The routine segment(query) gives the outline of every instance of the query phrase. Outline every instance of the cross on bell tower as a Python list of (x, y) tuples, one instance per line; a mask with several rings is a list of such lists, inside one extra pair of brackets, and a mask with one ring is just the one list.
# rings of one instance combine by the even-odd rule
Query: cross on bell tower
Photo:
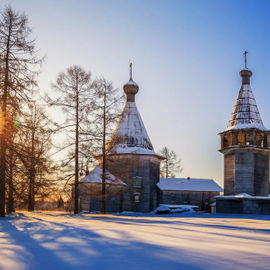
[(248, 51), (244, 51), (244, 54), (243, 52), (245, 59), (245, 69), (247, 69), (247, 57)]

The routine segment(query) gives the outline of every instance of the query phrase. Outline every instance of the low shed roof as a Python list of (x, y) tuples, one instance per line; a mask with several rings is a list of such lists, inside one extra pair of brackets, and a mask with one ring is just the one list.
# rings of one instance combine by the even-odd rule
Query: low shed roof
[[(80, 183), (96, 183), (101, 184), (102, 182), (102, 168), (101, 168), (98, 166), (97, 166), (86, 176), (82, 178), (79, 182)], [(107, 171), (106, 174), (106, 184), (127, 185), (125, 183), (118, 178), (117, 179), (114, 175)]]
[(223, 190), (214, 180), (210, 179), (196, 179), (176, 178), (160, 178), (160, 180), (157, 184), (158, 188), (161, 190), (182, 191), (207, 191), (218, 192), (222, 192)]

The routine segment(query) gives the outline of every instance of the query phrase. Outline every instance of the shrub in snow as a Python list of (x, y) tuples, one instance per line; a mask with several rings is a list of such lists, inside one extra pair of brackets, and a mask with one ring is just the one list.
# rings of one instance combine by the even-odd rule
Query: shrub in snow
[(169, 207), (165, 206), (158, 206), (160, 207), (156, 208), (155, 213), (158, 214), (166, 214), (171, 213), (171, 209)]

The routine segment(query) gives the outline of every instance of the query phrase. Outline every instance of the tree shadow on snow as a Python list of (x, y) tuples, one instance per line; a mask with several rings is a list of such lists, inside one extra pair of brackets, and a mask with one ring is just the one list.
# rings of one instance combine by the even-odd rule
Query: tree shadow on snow
[[(166, 247), (147, 243), (135, 240), (128, 240), (128, 235), (123, 231), (118, 239), (103, 236), (96, 233), (89, 229), (79, 228), (72, 226), (73, 224), (68, 225), (55, 222), (49, 221), (34, 217), (30, 217), (30, 221), (24, 214), (19, 218), (11, 220), (1, 223), (2, 226), (1, 231), (7, 234), (13, 245), (24, 247), (17, 250), (15, 259), (22, 267), (18, 269), (37, 269), (41, 270), (46, 269), (98, 269), (96, 270), (123, 269), (135, 270), (144, 269), (202, 269), (194, 254), (189, 254), (190, 259), (180, 260), (179, 256), (183, 258), (188, 256), (187, 251), (181, 251)], [(16, 225), (16, 221), (21, 222)], [(35, 239), (36, 235), (39, 238)]]
[[(98, 215), (77, 215), (41, 213), (43, 215), (53, 216), (57, 219), (49, 220), (33, 213), (33, 215), (28, 216), (24, 214), (20, 214), (19, 218), (9, 219), (0, 224), (3, 226), (2, 231), (8, 235), (14, 245), (20, 246), (26, 249), (19, 249), (16, 253), (22, 265), (29, 265), (28, 269), (79, 269), (102, 270), (123, 269), (136, 270), (153, 269), (157, 270), (162, 269), (187, 269), (191, 270), (202, 269), (212, 269), (219, 268), (220, 265), (227, 265), (226, 269), (230, 269), (236, 264), (240, 267), (242, 263), (234, 259), (228, 260), (217, 254), (212, 254), (210, 262), (204, 251), (198, 251), (185, 248), (174, 248), (163, 245), (152, 244), (150, 239), (134, 239), (128, 231), (114, 230), (110, 228), (102, 228), (103, 232), (98, 233), (98, 225), (92, 226), (93, 222), (100, 221), (137, 226), (153, 225), (157, 228), (165, 224), (171, 229), (191, 231), (196, 231), (196, 226), (200, 227), (204, 226), (212, 228), (235, 229), (239, 230), (242, 227), (220, 224), (204, 224), (188, 222), (187, 216), (182, 216), (186, 219), (174, 216), (172, 220), (164, 219), (165, 216), (159, 216), (149, 219), (149, 216), (141, 217), (112, 215), (108, 216)], [(153, 238), (161, 236), (167, 236), (156, 230), (151, 234)], [(269, 230), (254, 229), (254, 231), (263, 232), (269, 232)], [(223, 233), (210, 232), (211, 234), (224, 235)], [(83, 224), (75, 223), (82, 218)], [(220, 218), (226, 218), (223, 214)], [(203, 217), (198, 215), (198, 219)], [(251, 228), (242, 228), (249, 230)], [(182, 239), (185, 240), (184, 234)], [(61, 217), (65, 217), (64, 221)]]
[(30, 237), (29, 234), (24, 231), (18, 230), (13, 224), (10, 219), (5, 222), (1, 222), (1, 231), (7, 235), (7, 240), (11, 248), (11, 252), (15, 246), (16, 254), (15, 259), (17, 264), (21, 266), (15, 269), (50, 269), (54, 265), (62, 265), (62, 268), (57, 269), (72, 269), (69, 266), (51, 251), (41, 246), (39, 242)]

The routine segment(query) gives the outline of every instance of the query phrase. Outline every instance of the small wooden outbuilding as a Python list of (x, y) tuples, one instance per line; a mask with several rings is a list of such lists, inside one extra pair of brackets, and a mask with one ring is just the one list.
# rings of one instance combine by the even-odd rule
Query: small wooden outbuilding
[(158, 189), (158, 200), (159, 204), (170, 204), (181, 205), (186, 204), (199, 206), (200, 210), (210, 209), (210, 204), (215, 201), (215, 196), (219, 195), (223, 190), (214, 180), (210, 179), (171, 178), (161, 178), (157, 185)]
[[(79, 190), (80, 210), (84, 212), (99, 212), (101, 209), (101, 205), (102, 173), (102, 169), (98, 166), (79, 181)], [(124, 182), (113, 175), (109, 172), (106, 172), (106, 212), (122, 212), (123, 196), (123, 192), (126, 186)]]

